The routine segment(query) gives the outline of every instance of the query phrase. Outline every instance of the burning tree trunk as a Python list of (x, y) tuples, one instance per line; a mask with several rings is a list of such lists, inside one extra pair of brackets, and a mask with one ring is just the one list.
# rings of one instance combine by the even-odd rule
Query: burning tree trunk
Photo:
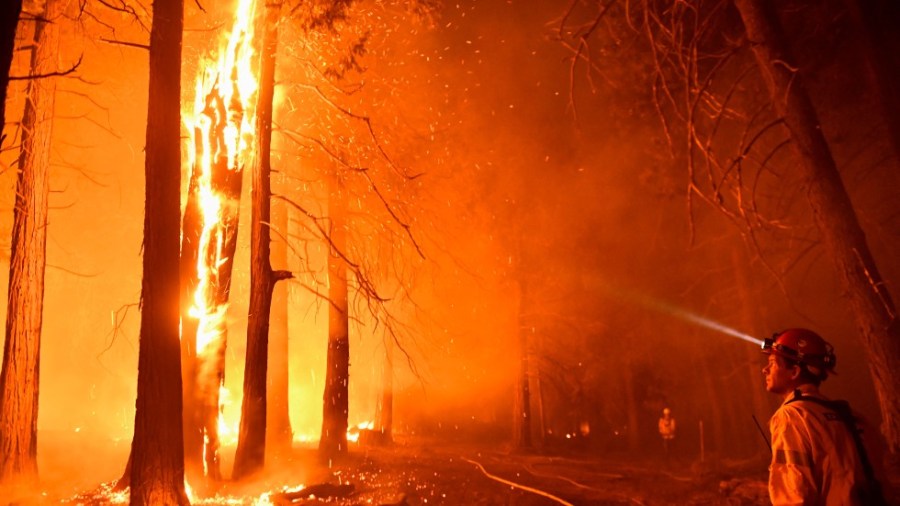
[(188, 425), (185, 435), (192, 474), (201, 467), (197, 463), (201, 457), (205, 475), (213, 480), (220, 480), (218, 420), (220, 415), (220, 395), (224, 382), (224, 357), (227, 340), (226, 323), (238, 229), (243, 167), (251, 157), (249, 146), (256, 144), (253, 138), (255, 78), (251, 68), (251, 56), (253, 52), (253, 0), (240, 0), (234, 23), (226, 45), (221, 48), (217, 61), (206, 65), (200, 79), (201, 89), (197, 96), (193, 134), (195, 151), (187, 205), (185, 212), (181, 262), (181, 295), (189, 300), (182, 304), (183, 333), (185, 345), (183, 353), (188, 359), (184, 372), (189, 377), (185, 391), (188, 407), (185, 418)]
[(323, 421), (319, 447), (320, 456), (326, 460), (347, 452), (349, 360), (349, 323), (347, 273), (347, 265), (344, 256), (346, 249), (346, 190), (340, 183), (337, 175), (334, 174), (329, 194), (329, 212), (331, 220), (330, 237), (330, 252), (328, 260), (329, 308), (329, 330), (323, 410)]
[[(36, 447), (39, 386), (39, 362), (46, 259), (46, 238), (49, 186), (50, 146), (53, 122), (56, 81), (53, 77), (34, 79), (29, 82), (22, 124), (22, 136), (12, 233), (5, 343), (0, 381), (0, 486), (19, 481), (29, 484), (37, 479)], [(56, 59), (59, 49), (59, 23), (66, 4), (65, 0), (50, 0), (45, 6), (45, 12), (35, 18), (34, 41), (31, 57), (31, 74), (40, 75), (56, 71)]]
[(238, 445), (236, 450), (233, 477), (239, 479), (261, 470), (264, 464), (265, 454), (267, 403), (266, 395), (269, 321), (273, 290), (277, 281), (292, 277), (289, 271), (273, 272), (270, 262), (270, 217), (271, 195), (270, 178), (271, 170), (270, 157), (275, 65), (278, 32), (277, 28), (280, 12), (281, 3), (266, 3), (265, 31), (261, 62), (260, 92), (258, 96), (257, 117), (257, 162), (254, 166), (252, 189), (251, 246), (251, 286), (241, 414)]
[[(197, 266), (200, 238), (202, 230), (202, 219), (199, 198), (198, 180), (201, 170), (195, 163), (192, 167), (188, 188), (187, 199), (182, 220), (182, 237), (180, 257), (181, 315), (181, 355), (182, 359), (184, 440), (186, 472), (193, 483), (198, 483), (198, 479), (204, 475), (203, 466), (203, 429), (200, 406), (201, 401), (197, 393), (197, 337), (198, 319), (190, 314), (197, 288), (199, 272)], [(195, 144), (195, 151), (200, 152), (202, 147)], [(195, 139), (195, 143), (201, 142), (199, 134)]]
[(22, 0), (6, 0), (0, 7), (0, 43), (0, 145), (4, 139), (2, 132), (5, 122), (5, 107), (9, 74), (15, 47), (15, 38), (18, 21), (22, 8)]
[(773, 4), (766, 0), (736, 0), (742, 18), (762, 75), (769, 91), (774, 108), (787, 127), (801, 162), (798, 167), (805, 179), (805, 188), (819, 232), (832, 259), (857, 322), (863, 347), (866, 351), (874, 384), (878, 394), (883, 421), (882, 430), (892, 452), (900, 451), (900, 371), (894, 365), (900, 362), (900, 324), (893, 301), (878, 271), (826, 140), (820, 128), (817, 115), (793, 63)]
[(153, 19), (150, 39), (148, 116), (146, 134), (145, 178), (146, 182), (142, 301), (142, 313), (139, 346), (136, 415), (130, 462), (130, 505), (189, 505), (184, 488), (184, 467), (179, 329), (179, 234), (180, 200), (180, 88), (183, 3), (179, 0), (156, 0), (153, 5)]

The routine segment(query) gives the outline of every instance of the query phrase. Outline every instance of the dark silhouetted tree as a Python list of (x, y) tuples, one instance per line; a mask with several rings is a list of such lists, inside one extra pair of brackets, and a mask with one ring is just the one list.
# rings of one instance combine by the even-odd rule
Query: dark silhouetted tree
[(22, 9), (22, 0), (9, 0), (0, 5), (0, 145), (4, 139), (3, 132), (5, 121), (5, 108), (8, 84), (15, 46), (16, 31), (20, 14)]
[(900, 363), (900, 324), (892, 298), (878, 271), (856, 214), (820, 125), (817, 113), (809, 97), (788, 46), (774, 2), (767, 0), (736, 0), (755, 57), (776, 113), (787, 129), (800, 161), (796, 168), (802, 175), (803, 188), (813, 212), (814, 219), (856, 319), (878, 397), (883, 418), (882, 431), (892, 451), (900, 451), (900, 372), (894, 364)]
[(141, 301), (142, 313), (140, 331), (135, 425), (130, 460), (130, 505), (189, 505), (184, 486), (184, 463), (181, 361), (179, 335), (179, 266), (181, 154), (180, 149), (180, 93), (183, 4), (182, 0), (157, 0), (153, 5), (149, 55), (149, 85), (145, 169), (146, 193), (144, 224), (143, 280)]
[(267, 376), (269, 349), (269, 322), (273, 291), (277, 281), (292, 277), (290, 271), (273, 271), (270, 262), (271, 172), (271, 147), (273, 104), (278, 33), (278, 24), (281, 14), (281, 2), (268, 2), (259, 18), (264, 19), (263, 29), (264, 35), (260, 60), (260, 83), (257, 111), (257, 160), (252, 173), (250, 268), (251, 281), (246, 350), (239, 436), (235, 457), (233, 476), (237, 480), (262, 470), (265, 461), (267, 418)]
[(324, 459), (331, 459), (347, 452), (347, 438), (349, 403), (348, 391), (349, 379), (349, 316), (347, 274), (347, 263), (345, 258), (347, 231), (346, 209), (347, 203), (346, 187), (340, 182), (338, 175), (333, 175), (329, 185), (330, 251), (328, 258), (328, 282), (329, 316), (326, 372), (323, 402), (323, 420), (319, 446), (320, 456)]

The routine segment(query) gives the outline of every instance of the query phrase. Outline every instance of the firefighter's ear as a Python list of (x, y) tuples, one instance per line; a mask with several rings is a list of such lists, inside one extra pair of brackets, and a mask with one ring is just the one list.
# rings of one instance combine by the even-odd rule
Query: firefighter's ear
[(792, 364), (790, 369), (791, 373), (790, 372), (792, 381), (793, 380), (797, 380), (800, 376), (802, 372), (802, 368), (800, 365), (796, 364)]

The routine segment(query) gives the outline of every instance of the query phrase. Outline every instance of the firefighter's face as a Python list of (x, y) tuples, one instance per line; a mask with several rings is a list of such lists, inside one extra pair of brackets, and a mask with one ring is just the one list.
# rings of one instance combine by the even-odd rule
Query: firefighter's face
[(793, 391), (795, 387), (795, 381), (799, 375), (799, 366), (795, 365), (788, 365), (785, 360), (774, 354), (769, 354), (767, 363), (762, 371), (765, 377), (766, 388), (768, 392), (784, 395)]

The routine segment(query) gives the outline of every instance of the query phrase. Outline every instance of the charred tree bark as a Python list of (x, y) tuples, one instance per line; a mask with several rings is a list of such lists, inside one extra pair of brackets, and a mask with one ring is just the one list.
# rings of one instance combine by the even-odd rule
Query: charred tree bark
[(338, 176), (334, 174), (329, 195), (329, 207), (331, 222), (330, 236), (331, 250), (328, 259), (329, 303), (329, 330), (323, 410), (323, 421), (319, 446), (320, 458), (329, 460), (347, 452), (347, 436), (349, 404), (348, 397), (349, 369), (349, 324), (347, 270), (347, 265), (343, 256), (346, 251), (346, 189), (338, 182)]
[[(0, 382), (0, 487), (16, 481), (28, 485), (37, 480), (37, 427), (39, 388), (39, 365), (46, 258), (46, 234), (48, 209), (50, 152), (56, 85), (55, 77), (29, 81), (22, 123), (22, 135), (12, 232), (5, 342)], [(45, 6), (45, 12), (35, 20), (34, 41), (31, 57), (31, 73), (35, 76), (56, 71), (56, 59), (59, 49), (59, 24), (66, 0), (50, 0)]]
[(261, 73), (257, 112), (257, 160), (252, 174), (251, 223), (251, 286), (241, 414), (238, 443), (234, 460), (233, 479), (242, 479), (263, 469), (265, 458), (267, 400), (267, 383), (269, 320), (273, 290), (277, 281), (291, 277), (291, 273), (287, 271), (273, 272), (270, 262), (270, 222), (271, 190), (270, 182), (271, 166), (271, 134), (274, 88), (275, 61), (277, 48), (277, 24), (280, 12), (280, 4), (266, 3), (263, 49), (261, 55)]
[(774, 5), (768, 0), (735, 0), (776, 112), (784, 121), (801, 162), (798, 167), (805, 179), (804, 187), (826, 250), (832, 259), (860, 331), (861, 341), (869, 362), (870, 372), (878, 395), (883, 422), (882, 431), (892, 452), (900, 451), (900, 372), (895, 365), (900, 362), (900, 325), (894, 303), (878, 271), (828, 145), (819, 126), (818, 118), (799, 74), (790, 70), (795, 68)]
[(189, 505), (184, 488), (184, 464), (182, 418), (182, 393), (179, 334), (179, 244), (180, 194), (180, 88), (183, 5), (182, 0), (156, 0), (153, 5), (153, 18), (150, 38), (148, 119), (147, 123), (145, 173), (146, 187), (141, 324), (140, 331), (135, 425), (131, 452), (130, 505)]
[[(227, 330), (224, 317), (229, 302), (234, 258), (237, 242), (243, 174), (243, 158), (229, 152), (227, 138), (229, 126), (239, 126), (245, 113), (241, 100), (226, 100), (217, 84), (213, 84), (204, 98), (204, 108), (200, 113), (208, 119), (210, 127), (205, 133), (200, 127), (195, 130), (195, 145), (198, 160), (206, 157), (212, 160), (208, 167), (193, 166), (183, 225), (183, 238), (180, 260), (182, 303), (182, 354), (187, 360), (183, 373), (190, 376), (184, 387), (187, 406), (185, 414), (185, 437), (189, 470), (192, 476), (202, 473), (214, 482), (221, 479), (218, 426), (220, 390), (224, 382)], [(203, 215), (199, 206), (201, 186), (208, 183), (208, 190), (219, 200), (220, 207), (215, 217)], [(237, 73), (217, 79), (230, 79), (236, 88)], [(207, 342), (201, 343), (198, 337), (202, 335)], [(199, 314), (190, 314), (192, 309), (198, 310)], [(207, 272), (200, 272), (203, 265)]]
[(22, 0), (7, 0), (0, 5), (0, 42), (0, 146), (5, 136), (1, 134), (5, 125), (5, 107), (10, 70), (15, 47), (15, 39), (17, 26), (22, 7)]

